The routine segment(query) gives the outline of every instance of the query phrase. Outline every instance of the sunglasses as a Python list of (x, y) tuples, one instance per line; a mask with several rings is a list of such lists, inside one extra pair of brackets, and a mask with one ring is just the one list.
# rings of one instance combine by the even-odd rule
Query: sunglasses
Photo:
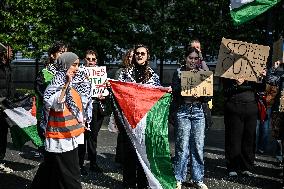
[(147, 54), (144, 52), (135, 52), (135, 55), (139, 56), (141, 53), (141, 56), (145, 56)]
[(85, 58), (89, 61), (96, 61), (98, 59), (96, 58)]

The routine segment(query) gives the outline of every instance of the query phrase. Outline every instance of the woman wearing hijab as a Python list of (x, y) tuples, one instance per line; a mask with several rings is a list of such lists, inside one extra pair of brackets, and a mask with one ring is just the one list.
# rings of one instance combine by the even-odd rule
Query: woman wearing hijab
[[(139, 45), (134, 48), (134, 58), (132, 58), (131, 64), (127, 65), (127, 67), (122, 70), (118, 78), (118, 80), (125, 82), (131, 82), (156, 86), (160, 86), (159, 76), (149, 67), (149, 52), (147, 48), (143, 45)], [(124, 187), (129, 188), (147, 188), (148, 184), (147, 179), (142, 166), (139, 161), (133, 145), (130, 139), (125, 130), (118, 125), (118, 129), (122, 136), (122, 144), (123, 142), (122, 152), (124, 155), (122, 156), (123, 166), (123, 183)]]
[(58, 59), (58, 70), (55, 76), (46, 90), (44, 94), (44, 106), (46, 109), (47, 114), (42, 120), (42, 125), (45, 129), (45, 150), (44, 161), (40, 166), (38, 171), (33, 181), (31, 188), (45, 188), (68, 189), (81, 189), (80, 176), (80, 172), (78, 156), (78, 144), (84, 143), (85, 120), (83, 114), (83, 104), (81, 96), (74, 88), (76, 84), (73, 79), (78, 71), (79, 59), (77, 55), (71, 52), (64, 52)]

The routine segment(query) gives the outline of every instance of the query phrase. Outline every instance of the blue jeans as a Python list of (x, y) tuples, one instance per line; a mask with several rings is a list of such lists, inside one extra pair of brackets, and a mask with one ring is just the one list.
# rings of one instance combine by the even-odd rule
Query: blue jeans
[(266, 151), (267, 145), (269, 141), (270, 129), (271, 108), (268, 108), (267, 111), (267, 119), (263, 122), (265, 123), (261, 123), (260, 120), (257, 120), (256, 135), (256, 150)]
[(174, 168), (175, 176), (177, 180), (182, 182), (186, 181), (187, 170), (187, 166), (188, 162), (190, 163), (191, 175), (191, 179), (195, 182), (203, 182), (204, 172), (204, 166), (203, 153), (205, 133), (204, 134), (205, 128), (205, 120), (203, 110), (201, 105), (195, 104), (192, 105), (188, 104), (184, 104), (178, 109), (176, 117), (175, 134), (175, 159)]

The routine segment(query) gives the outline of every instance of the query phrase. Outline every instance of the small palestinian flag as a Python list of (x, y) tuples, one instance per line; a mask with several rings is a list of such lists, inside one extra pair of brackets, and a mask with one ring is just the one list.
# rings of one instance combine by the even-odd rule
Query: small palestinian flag
[(17, 108), (7, 109), (3, 111), (7, 114), (9, 120), (12, 124), (12, 127), (10, 128), (11, 132), (11, 135), (14, 147), (19, 148), (21, 148), (26, 142), (31, 141), (38, 147), (43, 145), (42, 141), (38, 135), (37, 128), (37, 120), (35, 116), (31, 114), (31, 112), (26, 110), (22, 107), (15, 107)]
[(150, 188), (160, 189), (158, 188), (169, 189), (175, 188), (176, 184), (176, 180), (174, 176), (170, 156), (170, 147), (168, 137), (168, 121), (169, 107), (171, 99), (171, 94), (167, 93), (167, 89), (162, 87), (157, 88), (134, 83), (123, 82), (111, 80), (111, 93), (115, 109), (114, 114), (117, 118), (116, 118), (124, 127), (127, 133), (130, 138), (135, 149), (139, 160), (146, 174)]

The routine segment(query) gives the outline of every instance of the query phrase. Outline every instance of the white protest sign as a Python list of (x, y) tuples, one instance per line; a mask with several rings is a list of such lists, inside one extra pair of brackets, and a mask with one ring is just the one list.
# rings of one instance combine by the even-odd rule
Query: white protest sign
[(227, 39), (223, 38), (220, 46), (218, 58), (218, 62), (216, 66), (215, 72), (215, 76), (219, 76), (221, 77), (233, 79), (242, 78), (249, 81), (260, 82), (262, 77), (261, 76), (262, 71), (266, 68), (266, 65), (269, 54), (270, 47), (235, 40)]
[(198, 96), (196, 97), (205, 96), (213, 96), (213, 72), (209, 71), (197, 71), (199, 72), (193, 71), (181, 71), (181, 95), (184, 96)]
[(106, 87), (105, 82), (107, 78), (107, 75), (106, 66), (98, 66), (96, 67), (86, 67), (89, 73), (89, 81), (91, 82), (92, 90), (91, 88), (91, 93), (92, 97), (98, 97), (99, 95), (106, 96), (109, 94), (109, 93)]

